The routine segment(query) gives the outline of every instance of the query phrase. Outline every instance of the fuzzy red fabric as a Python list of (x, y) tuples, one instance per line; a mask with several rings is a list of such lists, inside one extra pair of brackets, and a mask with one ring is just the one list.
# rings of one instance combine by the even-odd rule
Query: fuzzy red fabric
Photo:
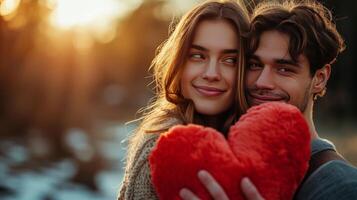
[(212, 199), (197, 177), (197, 173), (201, 169), (208, 170), (223, 187), (230, 199), (244, 200), (240, 187), (240, 182), (243, 177), (249, 177), (266, 200), (285, 200), (292, 199), (294, 192), (302, 180), (307, 169), (310, 156), (310, 135), (308, 126), (301, 113), (296, 107), (283, 103), (267, 103), (253, 107), (234, 125), (230, 129), (227, 141), (221, 133), (213, 129), (196, 125), (176, 126), (160, 137), (156, 146), (149, 157), (152, 179), (153, 184), (160, 199), (180, 199), (179, 190), (185, 187), (190, 189), (202, 199)]

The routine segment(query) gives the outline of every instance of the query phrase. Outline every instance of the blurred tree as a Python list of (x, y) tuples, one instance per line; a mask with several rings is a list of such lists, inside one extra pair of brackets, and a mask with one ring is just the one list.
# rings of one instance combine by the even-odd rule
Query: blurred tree
[[(96, 58), (98, 63), (105, 67), (100, 70), (101, 76), (101, 83), (98, 87), (105, 88), (111, 85), (115, 85), (120, 88), (123, 88), (123, 98), (120, 104), (114, 106), (108, 106), (104, 113), (112, 113), (112, 116), (116, 116), (126, 120), (135, 117), (131, 114), (136, 112), (138, 108), (144, 106), (152, 95), (146, 86), (153, 80), (149, 76), (148, 69), (155, 54), (156, 47), (168, 37), (168, 31), (169, 19), (162, 18), (157, 14), (165, 5), (163, 1), (145, 1), (135, 10), (127, 16), (118, 24), (117, 37), (111, 43), (95, 47), (97, 50)], [(99, 98), (101, 95), (96, 94)]]
[[(28, 167), (37, 167), (42, 164), (39, 160), (48, 161), (69, 157), (78, 161), (79, 170), (72, 180), (85, 183), (95, 190), (94, 177), (96, 173), (109, 166), (99, 153), (99, 146), (96, 133), (102, 131), (106, 121), (115, 120), (118, 124), (118, 119), (125, 120), (132, 117), (139, 107), (145, 105), (150, 96), (146, 86), (150, 81), (147, 70), (153, 57), (156, 48), (167, 36), (168, 19), (163, 19), (157, 13), (166, 5), (161, 1), (145, 1), (135, 10), (117, 23), (117, 34), (114, 40), (108, 43), (101, 43), (94, 41), (90, 45), (82, 43), (90, 35), (83, 34), (80, 29), (60, 30), (50, 26), (48, 20), (52, 10), (45, 5), (42, 0), (20, 1), (19, 7), (10, 15), (0, 16), (0, 139), (14, 139), (30, 147), (43, 146), (42, 152), (30, 149), (31, 158), (30, 163), (23, 163)], [(89, 136), (89, 142), (94, 153), (86, 160), (81, 160), (71, 148), (67, 141), (69, 130), (74, 127), (79, 128)], [(34, 143), (39, 137), (42, 144)]]

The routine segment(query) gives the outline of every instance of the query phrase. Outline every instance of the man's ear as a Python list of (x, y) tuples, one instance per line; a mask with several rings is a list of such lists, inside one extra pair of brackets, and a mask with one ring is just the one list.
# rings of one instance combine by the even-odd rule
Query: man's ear
[(316, 71), (313, 78), (312, 85), (312, 93), (317, 94), (323, 96), (325, 91), (324, 91), (325, 89), (331, 73), (331, 66), (330, 64), (326, 64), (326, 65)]

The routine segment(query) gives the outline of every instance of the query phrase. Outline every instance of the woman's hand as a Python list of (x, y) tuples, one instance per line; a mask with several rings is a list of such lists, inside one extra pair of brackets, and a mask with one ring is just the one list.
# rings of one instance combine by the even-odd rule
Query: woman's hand
[[(228, 196), (227, 195), (223, 189), (219, 184), (207, 171), (203, 170), (202, 170), (198, 172), (198, 177), (201, 182), (206, 188), (214, 200), (229, 200)], [(264, 200), (264, 198), (260, 195), (258, 191), (251, 181), (247, 178), (246, 177), (242, 179), (241, 184), (241, 188), (244, 195), (247, 200)], [(186, 188), (182, 188), (179, 193), (180, 197), (184, 200), (199, 200), (199, 198), (192, 192), (188, 189)]]

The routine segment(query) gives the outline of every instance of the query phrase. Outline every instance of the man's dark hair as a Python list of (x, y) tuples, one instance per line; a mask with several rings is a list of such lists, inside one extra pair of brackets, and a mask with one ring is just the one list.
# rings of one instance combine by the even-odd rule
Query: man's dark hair
[(304, 54), (307, 58), (310, 64), (310, 74), (312, 75), (326, 64), (332, 64), (336, 59), (339, 53), (345, 49), (344, 41), (336, 29), (336, 27), (332, 19), (332, 15), (330, 11), (320, 3), (313, 1), (300, 1), (299, 3), (292, 1), (286, 1), (282, 3), (268, 1), (264, 1), (256, 6), (256, 7), (253, 11), (251, 21), (251, 36), (249, 53), (253, 53), (258, 47), (261, 34), (266, 31), (275, 30), (286, 34), (290, 36), (289, 51), (290, 55), (295, 62), (299, 55)]

